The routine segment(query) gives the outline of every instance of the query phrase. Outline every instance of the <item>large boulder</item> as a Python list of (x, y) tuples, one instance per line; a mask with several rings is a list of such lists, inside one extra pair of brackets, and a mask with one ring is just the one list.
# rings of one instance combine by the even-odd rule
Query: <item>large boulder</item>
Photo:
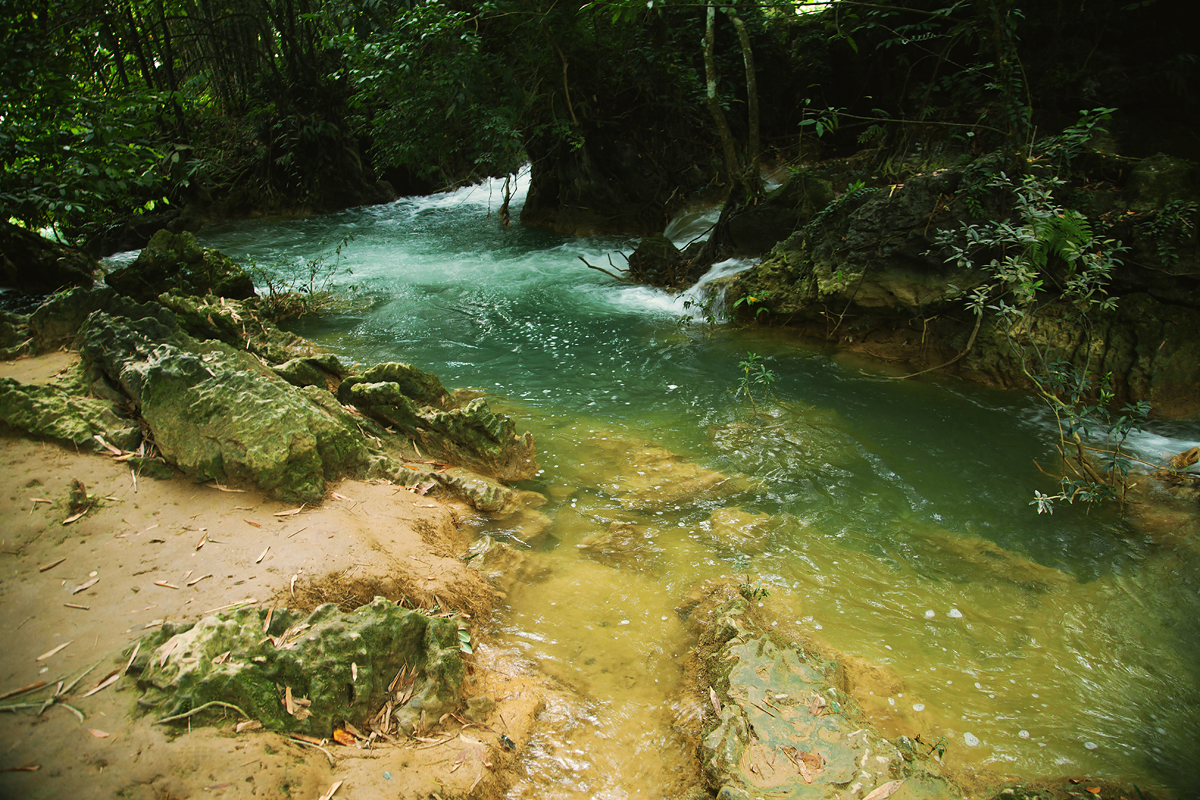
[[(146, 693), (143, 704), (155, 706), (164, 718), (192, 711), (214, 701), (234, 705), (270, 730), (328, 737), (343, 720), (364, 729), (389, 704), (386, 722), (411, 735), (424, 717), (430, 724), (460, 704), (465, 673), (457, 623), (449, 619), (428, 617), (378, 596), (372, 603), (345, 614), (332, 604), (321, 606), (304, 619), (289, 611), (273, 613), (264, 635), (265, 610), (250, 608), (203, 618), (193, 626), (182, 629), (167, 626), (147, 642), (133, 666), (140, 674), (139, 685)], [(213, 715), (227, 713), (223, 707), (213, 706)]]
[[(956, 231), (982, 218), (1001, 219), (1012, 214), (1002, 193), (977, 194), (963, 169), (948, 169), (911, 178), (889, 191), (862, 189), (844, 195), (779, 244), (761, 264), (731, 279), (728, 298), (756, 297), (755, 310), (769, 310), (759, 320), (786, 320), (816, 340), (891, 361), (909, 361), (920, 367), (943, 367), (963, 377), (1005, 387), (1033, 388), (1024, 366), (1040, 352), (1100, 375), (1111, 373), (1116, 404), (1146, 399), (1163, 416), (1186, 416), (1200, 411), (1200, 361), (1190, 332), (1200, 327), (1200, 292), (1197, 235), (1184, 223), (1169, 227), (1162, 208), (1152, 213), (1123, 215), (1105, 235), (1119, 236), (1133, 248), (1107, 288), (1117, 300), (1114, 310), (1089, 312), (1084, 325), (1077, 307), (1055, 300), (1049, 286), (1058, 276), (1049, 277), (1045, 300), (1032, 323), (1015, 332), (989, 311), (979, 326), (963, 298), (990, 277), (987, 270), (959, 266), (950, 249), (938, 243), (939, 233)], [(1132, 205), (1172, 202), (1176, 210), (1196, 196), (1194, 169), (1182, 161), (1156, 157), (1140, 163), (1126, 190)]]
[(155, 444), (166, 459), (197, 480), (249, 481), (282, 498), (316, 503), (324, 496), (325, 480), (367, 472), (373, 460), (352, 418), (327, 391), (313, 387), (297, 390), (253, 357), (217, 341), (197, 342), (173, 325), (153, 316), (133, 318), (97, 311), (88, 318), (78, 335), (77, 345), (91, 381), (114, 387), (133, 402), (154, 435)]
[(230, 259), (216, 250), (201, 248), (191, 232), (175, 233), (164, 229), (154, 235), (135, 261), (108, 274), (104, 279), (107, 284), (123, 294), (140, 301), (150, 300), (165, 292), (194, 296), (212, 295), (236, 299), (243, 299), (255, 296), (253, 281), (245, 271)]
[(789, 180), (757, 204), (741, 208), (729, 217), (727, 234), (730, 247), (734, 255), (755, 256), (769, 252), (775, 244), (789, 235), (798, 227), (805, 224), (836, 199), (830, 182), (801, 171), (791, 176)]

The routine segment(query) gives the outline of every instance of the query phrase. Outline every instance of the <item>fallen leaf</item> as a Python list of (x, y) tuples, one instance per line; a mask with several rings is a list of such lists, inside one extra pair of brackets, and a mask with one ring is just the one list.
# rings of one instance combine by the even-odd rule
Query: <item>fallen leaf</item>
[(280, 517), (293, 516), (299, 514), (303, 510), (304, 506), (302, 506), (297, 508), (279, 512), (275, 512), (272, 516)]
[(30, 762), (23, 765), (5, 768), (1, 771), (36, 771), (40, 769), (40, 765)]
[(354, 746), (358, 743), (355, 737), (347, 731), (340, 728), (335, 728), (333, 732), (333, 739), (339, 744), (345, 746)]
[(218, 483), (214, 482), (213, 484), (205, 484), (210, 488), (214, 488), (219, 490), (223, 492), (234, 493), (245, 493), (245, 490), (239, 489), (234, 489), (223, 486)]
[(719, 716), (722, 710), (720, 702), (714, 690), (711, 686), (709, 692), (709, 697), (716, 714)]
[(312, 736), (298, 733), (290, 734), (290, 737), (310, 744), (321, 745), (323, 740)]
[(1085, 787), (1086, 791), (1093, 794), (1100, 794), (1102, 788), (1098, 787)]
[(202, 535), (195, 546), (195, 550), (198, 550), (202, 548), (206, 542), (207, 538), (207, 534), (202, 534)]
[(44, 653), (36, 658), (36, 661), (44, 661), (62, 650), (72, 643), (73, 640), (62, 644)]
[(334, 783), (327, 791), (319, 800), (331, 800), (344, 782), (340, 780)]
[(97, 583), (99, 579), (98, 576), (85, 582), (74, 589), (71, 593), (72, 595), (77, 594), (89, 588)]
[(81, 518), (86, 515), (87, 511), (85, 510), (69, 517), (64, 520), (61, 524), (65, 526)]
[(121, 676), (121, 670), (115, 670), (101, 682), (82, 696), (84, 698), (89, 697), (108, 687), (117, 681)]
[(261, 524), (245, 518), (243, 518), (243, 521), (252, 526), (257, 528), (261, 528), (262, 526)]
[(40, 681), (0, 695), (0, 700), (4, 700), (36, 689), (46, 685), (46, 681)]
[(163, 587), (177, 590), (179, 587), (168, 582), (164, 581), (155, 581), (154, 584)]
[(207, 578), (214, 577), (212, 573), (210, 573), (198, 577), (191, 580), (185, 584), (190, 587), (195, 585), (201, 581)]
[(94, 737), (99, 738), (107, 738), (111, 737), (109, 733), (98, 729), (89, 729), (89, 733)]
[(289, 715), (294, 716), (296, 710), (291, 687), (285, 687), (284, 705), (286, 710)]
[(889, 797), (896, 792), (906, 780), (902, 779), (889, 782), (882, 785), (863, 798), (863, 800), (883, 800)]
[(260, 563), (265, 557), (270, 549), (270, 546), (267, 546), (260, 554), (255, 561), (256, 564)]
[(55, 561), (39, 566), (39, 572), (45, 572), (62, 563), (67, 559), (64, 557)]
[(235, 727), (235, 732), (238, 733), (255, 730), (264, 728), (261, 722), (254, 720), (246, 720), (238, 723)]
[(72, 603), (64, 603), (63, 606), (65, 607), (77, 609), (82, 610), (90, 610), (90, 606), (86, 606)]
[(137, 642), (136, 642), (130, 657), (124, 668), (121, 670), (121, 674), (126, 674), (140, 651), (141, 639)]

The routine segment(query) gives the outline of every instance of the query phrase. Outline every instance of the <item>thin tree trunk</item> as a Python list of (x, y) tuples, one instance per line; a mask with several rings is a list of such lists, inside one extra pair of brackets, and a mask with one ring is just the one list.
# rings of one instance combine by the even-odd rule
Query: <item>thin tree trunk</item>
[(726, 165), (727, 180), (731, 185), (737, 181), (740, 173), (736, 148), (733, 136), (719, 102), (717, 87), (718, 78), (715, 61), (715, 30), (716, 8), (710, 1), (707, 6), (707, 21), (704, 42), (704, 58), (706, 77), (706, 103), (712, 116), (722, 143)]
[(748, 128), (748, 139), (745, 157), (745, 180), (750, 196), (755, 197), (761, 196), (761, 181), (759, 173), (759, 165), (761, 154), (760, 131), (760, 120), (756, 74), (750, 40), (744, 24), (731, 5), (724, 9), (736, 30), (744, 60), (746, 76)]

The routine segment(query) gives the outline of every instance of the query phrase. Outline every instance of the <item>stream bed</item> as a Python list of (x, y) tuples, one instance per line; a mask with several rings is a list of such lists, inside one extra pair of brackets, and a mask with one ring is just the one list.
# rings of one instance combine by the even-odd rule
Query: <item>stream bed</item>
[[(518, 798), (662, 798), (691, 766), (673, 726), (697, 712), (678, 690), (687, 641), (674, 609), (698, 581), (731, 575), (772, 611), (784, 632), (839, 654), (856, 696), (886, 734), (945, 738), (947, 766), (1033, 778), (1078, 775), (1123, 778), (1188, 797), (1200, 793), (1200, 557), (1194, 531), (1136, 526), (1111, 509), (1063, 506), (1040, 516), (1030, 502), (1035, 490), (1052, 493), (1056, 484), (1034, 465), (1052, 466), (1051, 421), (1025, 396), (975, 387), (934, 375), (901, 382), (876, 365), (829, 357), (773, 328), (709, 323), (679, 296), (619, 283), (581, 261), (608, 268), (632, 243), (618, 238), (573, 239), (499, 223), (500, 183), (308, 219), (230, 223), (203, 230), (200, 244), (283, 272), (332, 251), (344, 236), (336, 282), (356, 292), (357, 308), (291, 326), (351, 363), (407, 362), (438, 375), (448, 387), (477, 387), (537, 437), (541, 474), (521, 487), (545, 494), (548, 524), (533, 541), (499, 523), (477, 522), (478, 532), (529, 550), (543, 574), (511, 594), (495, 620), (494, 646), (530, 661), (577, 690), (578, 704), (546, 709), (544, 727), (527, 754), (528, 777), (509, 792)], [(1200, 425), (1177, 424), (1136, 440), (1147, 457), (1178, 452), (1200, 441)], [(755, 388), (753, 402), (737, 391), (751, 352), (776, 376), (769, 394)], [(616, 531), (627, 539), (620, 553), (596, 553), (595, 538)]]

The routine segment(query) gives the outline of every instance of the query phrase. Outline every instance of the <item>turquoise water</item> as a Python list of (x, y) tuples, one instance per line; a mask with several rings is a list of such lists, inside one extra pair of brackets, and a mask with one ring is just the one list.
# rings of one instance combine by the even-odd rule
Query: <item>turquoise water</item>
[[(240, 260), (267, 264), (313, 258), (350, 233), (339, 282), (357, 291), (362, 310), (301, 322), (294, 329), (354, 363), (405, 361), (438, 374), (448, 387), (477, 387), (537, 435), (542, 473), (525, 487), (548, 495), (549, 533), (532, 552), (549, 576), (513, 594), (496, 623), (496, 647), (529, 659), (582, 692), (578, 706), (547, 710), (547, 732), (531, 749), (529, 779), (511, 792), (514, 797), (657, 797), (688, 762), (672, 727), (692, 712), (674, 687), (686, 641), (672, 610), (701, 579), (731, 575), (769, 590), (766, 606), (790, 635), (822, 645), (861, 667), (851, 689), (888, 732), (947, 737), (949, 766), (1048, 778), (1065, 774), (1122, 777), (1200, 796), (1200, 572), (1193, 531), (1135, 525), (1109, 510), (1063, 507), (1040, 517), (1028, 503), (1035, 490), (1054, 491), (1033, 464), (1053, 465), (1046, 417), (1028, 399), (936, 377), (896, 382), (871, 365), (836, 360), (773, 329), (706, 324), (690, 316), (677, 296), (617, 283), (579, 260), (609, 268), (608, 255), (632, 247), (620, 238), (571, 239), (497, 222), (500, 193), (495, 185), (304, 220), (240, 222), (204, 230), (200, 240)], [(634, 525), (641, 539), (631, 558), (613, 564), (583, 546), (615, 523)], [(752, 351), (777, 375), (769, 397), (757, 397), (757, 410), (737, 395), (739, 364)], [(1184, 450), (1198, 434), (1185, 423), (1138, 440), (1147, 455)], [(729, 479), (716, 490), (673, 492), (671, 487), (714, 472)], [(500, 538), (520, 533), (480, 522), (479, 527)]]

